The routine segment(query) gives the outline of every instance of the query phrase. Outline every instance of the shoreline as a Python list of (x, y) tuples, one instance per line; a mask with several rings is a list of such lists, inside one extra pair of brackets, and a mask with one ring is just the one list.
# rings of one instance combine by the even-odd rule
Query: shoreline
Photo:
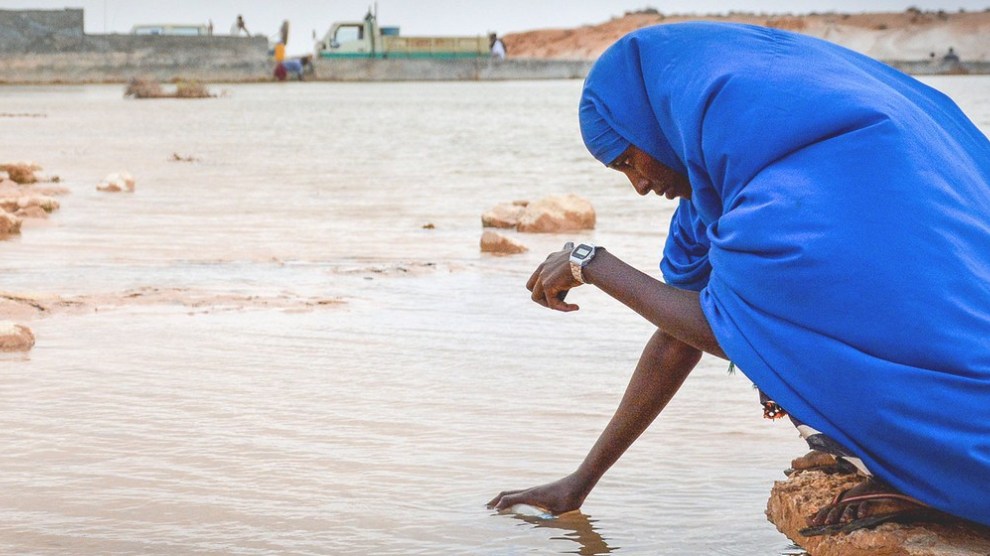
[[(486, 57), (466, 59), (314, 59), (314, 68), (307, 81), (373, 82), (402, 81), (492, 81), (550, 79), (583, 79), (598, 56), (611, 44), (628, 33), (646, 26), (694, 21), (732, 22), (793, 31), (826, 40), (864, 54), (911, 75), (990, 74), (990, 46), (984, 38), (990, 34), (990, 9), (980, 12), (932, 12), (910, 8), (904, 12), (834, 13), (800, 15), (739, 13), (720, 15), (666, 15), (652, 8), (629, 13), (602, 23), (567, 29), (542, 29), (504, 35), (509, 57), (502, 62)], [(86, 34), (83, 29), (83, 9), (71, 8), (60, 10), (0, 10), (0, 85), (68, 85), (125, 83), (134, 78), (170, 83), (182, 80), (204, 83), (235, 83), (274, 82), (275, 63), (266, 37)]]
[[(463, 81), (467, 82), (584, 79), (593, 62), (584, 60), (517, 59), (500, 62), (485, 60), (458, 61), (454, 66), (448, 61), (428, 61), (418, 60), (419, 64), (410, 64), (406, 61), (392, 60), (357, 60), (335, 61), (334, 66), (317, 63), (316, 74), (305, 79), (302, 83), (389, 82), (430, 82)], [(267, 84), (279, 82), (271, 78), (258, 75), (236, 78), (208, 79), (208, 75), (193, 72), (173, 74), (168, 73), (162, 77), (154, 77), (151, 71), (131, 76), (116, 75), (99, 78), (59, 79), (28, 78), (20, 80), (0, 79), (0, 87), (107, 85), (125, 85), (138, 75), (167, 84), (191, 82), (209, 85), (244, 84)], [(885, 64), (911, 76), (971, 76), (990, 75), (990, 62), (963, 62), (956, 66), (947, 66), (924, 60), (880, 60)]]

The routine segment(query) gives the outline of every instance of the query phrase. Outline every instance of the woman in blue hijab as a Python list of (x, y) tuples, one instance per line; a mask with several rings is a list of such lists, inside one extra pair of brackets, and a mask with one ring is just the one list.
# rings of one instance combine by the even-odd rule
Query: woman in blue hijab
[(559, 513), (577, 508), (605, 472), (658, 415), (705, 351), (728, 359), (792, 417), (832, 439), (892, 489), (933, 508), (990, 526), (990, 142), (948, 97), (879, 62), (818, 39), (773, 29), (730, 24), (688, 23), (646, 28), (624, 37), (601, 56), (587, 77), (580, 105), (581, 131), (590, 153), (606, 166), (625, 173), (638, 193), (679, 198), (660, 264), (665, 284), (637, 271), (600, 246), (579, 245), (550, 255), (527, 283), (536, 302), (561, 312), (578, 309), (562, 299), (567, 291), (584, 283), (594, 284), (659, 327), (646, 347), (617, 412), (577, 472), (551, 484), (499, 494), (489, 505), (500, 509), (527, 502)]

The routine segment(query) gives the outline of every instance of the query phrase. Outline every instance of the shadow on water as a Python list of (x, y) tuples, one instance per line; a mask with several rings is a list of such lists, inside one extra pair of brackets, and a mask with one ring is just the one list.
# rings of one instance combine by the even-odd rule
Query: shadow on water
[(550, 540), (561, 540), (572, 541), (580, 546), (575, 550), (562, 552), (569, 554), (577, 554), (583, 556), (595, 556), (614, 553), (618, 551), (620, 547), (611, 547), (603, 536), (596, 529), (594, 525), (596, 521), (580, 511), (573, 511), (554, 517), (524, 515), (520, 514), (507, 514), (513, 518), (520, 520), (532, 525), (536, 528), (543, 528), (558, 529), (563, 531), (563, 535), (550, 537)]

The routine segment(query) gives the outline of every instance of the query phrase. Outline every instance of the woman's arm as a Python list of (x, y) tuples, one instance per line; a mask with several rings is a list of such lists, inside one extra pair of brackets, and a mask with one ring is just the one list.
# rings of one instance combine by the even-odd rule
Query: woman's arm
[[(655, 279), (627, 264), (600, 246), (594, 257), (582, 270), (585, 281), (596, 286), (632, 309), (671, 336), (700, 350), (727, 359), (701, 309), (698, 293), (673, 287)], [(527, 284), (534, 301), (549, 308), (562, 311), (576, 311), (579, 306), (563, 302), (563, 297), (570, 289), (582, 285), (571, 274), (569, 258), (572, 244), (568, 243), (563, 250), (552, 254), (535, 271)]]
[(645, 347), (616, 412), (578, 469), (573, 473), (557, 481), (529, 489), (502, 492), (488, 503), (488, 507), (500, 510), (522, 503), (542, 507), (554, 513), (561, 513), (579, 508), (601, 477), (656, 418), (680, 387), (701, 356), (700, 351), (658, 330)]

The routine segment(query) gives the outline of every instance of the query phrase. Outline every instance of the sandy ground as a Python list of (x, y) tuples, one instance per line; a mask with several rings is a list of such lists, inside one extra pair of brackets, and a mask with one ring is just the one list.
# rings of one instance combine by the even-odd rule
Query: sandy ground
[(940, 59), (951, 46), (963, 61), (986, 61), (990, 59), (990, 10), (979, 12), (925, 12), (910, 9), (899, 13), (887, 13), (782, 15), (739, 13), (723, 15), (667, 15), (650, 10), (626, 14), (603, 23), (571, 29), (546, 29), (506, 35), (505, 42), (511, 57), (595, 60), (613, 41), (634, 30), (652, 25), (701, 20), (747, 23), (791, 30), (826, 39), (881, 60), (928, 60), (933, 54)]

